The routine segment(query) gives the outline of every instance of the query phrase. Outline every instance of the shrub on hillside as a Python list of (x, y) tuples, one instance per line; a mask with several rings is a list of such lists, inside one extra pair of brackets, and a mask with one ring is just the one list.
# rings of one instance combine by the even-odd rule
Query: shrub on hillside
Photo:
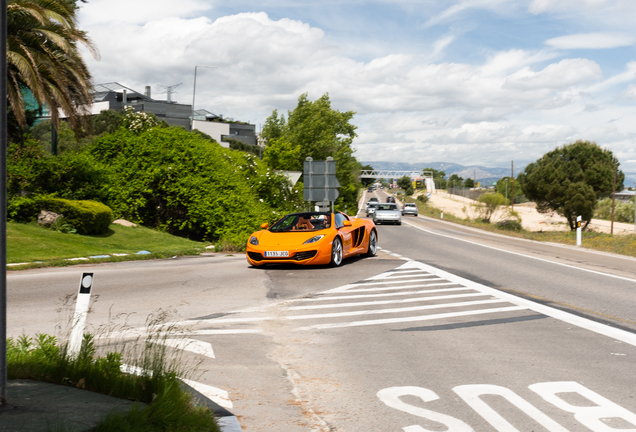
[[(614, 220), (619, 222), (634, 223), (634, 201), (626, 202), (615, 200), (614, 216)], [(601, 219), (610, 220), (611, 216), (612, 198), (606, 198), (598, 202), (595, 211), (595, 217)]]
[(419, 201), (425, 204), (428, 202), (429, 198), (425, 195), (420, 195), (417, 197), (417, 201)]
[(105, 167), (87, 153), (68, 153), (55, 157), (45, 152), (39, 143), (34, 140), (29, 140), (22, 144), (12, 144), (7, 151), (7, 191), (9, 198), (32, 194), (55, 194), (63, 198), (83, 200), (89, 199), (103, 201), (103, 188), (106, 181)]
[(519, 220), (511, 219), (506, 219), (508, 220), (503, 220), (496, 223), (495, 226), (498, 228), (503, 230), (519, 232), (523, 230), (522, 224)]
[(508, 204), (508, 200), (504, 196), (499, 193), (487, 193), (480, 195), (478, 201), (484, 205), (480, 206), (477, 206), (476, 209), (479, 215), (478, 217), (485, 222), (490, 222), (495, 212), (500, 206)]
[(47, 196), (32, 196), (30, 197), (18, 197), (9, 202), (8, 209), (8, 219), (18, 222), (28, 222), (36, 220), (41, 210), (45, 210), (64, 215), (64, 221), (71, 226), (80, 234), (102, 234), (106, 233), (113, 218), (112, 210), (107, 206), (98, 202), (87, 200), (75, 201)]
[(179, 128), (155, 128), (139, 133), (134, 133), (121, 129), (115, 133), (98, 138), (90, 151), (91, 155), (100, 162), (109, 166), (110, 177), (107, 190), (108, 201), (116, 215), (137, 223), (193, 239), (224, 239), (237, 244), (244, 244), (249, 233), (257, 229), (264, 222), (270, 222), (281, 213), (295, 208), (297, 190), (290, 191), (285, 177), (275, 174), (254, 156), (226, 149), (202, 137)]

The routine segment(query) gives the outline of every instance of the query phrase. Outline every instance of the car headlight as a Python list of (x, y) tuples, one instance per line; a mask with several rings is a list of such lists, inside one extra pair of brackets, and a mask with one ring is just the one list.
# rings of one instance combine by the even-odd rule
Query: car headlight
[(310, 244), (316, 242), (320, 240), (325, 236), (323, 235), (318, 235), (309, 239), (302, 244)]
[(257, 237), (253, 236), (251, 237), (250, 238), (249, 243), (256, 246), (259, 245), (259, 242)]

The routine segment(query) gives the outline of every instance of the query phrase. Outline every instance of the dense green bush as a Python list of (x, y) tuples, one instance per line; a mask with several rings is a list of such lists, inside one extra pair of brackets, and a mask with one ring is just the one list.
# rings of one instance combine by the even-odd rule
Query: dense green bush
[[(41, 209), (38, 202), (29, 201), (40, 195), (77, 200), (96, 200), (112, 207), (115, 217), (122, 217), (143, 225), (193, 239), (220, 240), (244, 247), (247, 236), (264, 222), (271, 222), (286, 212), (293, 211), (302, 206), (302, 185), (291, 188), (286, 177), (271, 170), (254, 155), (223, 148), (204, 134), (188, 132), (180, 128), (152, 127), (144, 121), (136, 122), (137, 112), (128, 125), (133, 131), (120, 126), (113, 134), (106, 131), (81, 152), (71, 152), (58, 156), (49, 155), (36, 140), (11, 146), (8, 153), (8, 189), (13, 220), (34, 220)], [(64, 213), (66, 222), (71, 223), (67, 209)]]
[(80, 234), (101, 234), (106, 233), (113, 218), (112, 210), (107, 206), (98, 202), (89, 200), (75, 201), (47, 196), (31, 196), (29, 197), (18, 197), (9, 202), (8, 209), (8, 219), (18, 222), (28, 222), (36, 220), (41, 210), (45, 210), (64, 215), (64, 221), (71, 226)]
[(134, 133), (121, 129), (114, 133), (97, 138), (89, 153), (99, 162), (109, 166), (109, 176), (106, 201), (113, 209), (116, 215), (137, 223), (193, 239), (221, 239), (237, 244), (244, 244), (250, 232), (257, 229), (264, 222), (270, 222), (283, 212), (295, 209), (298, 190), (288, 190), (286, 178), (276, 174), (255, 157), (249, 154), (226, 149), (202, 137), (179, 128), (153, 128), (140, 133)]
[(257, 145), (246, 144), (239, 140), (231, 138), (226, 138), (225, 141), (229, 144), (229, 148), (232, 149), (254, 154), (260, 158), (262, 154), (262, 148)]
[(12, 144), (7, 150), (7, 191), (9, 198), (17, 196), (33, 194), (52, 194), (69, 199), (90, 199), (102, 202), (104, 185), (107, 180), (104, 164), (99, 163), (87, 153), (69, 153), (55, 157), (45, 152), (40, 144), (34, 140), (29, 140), (22, 144)]

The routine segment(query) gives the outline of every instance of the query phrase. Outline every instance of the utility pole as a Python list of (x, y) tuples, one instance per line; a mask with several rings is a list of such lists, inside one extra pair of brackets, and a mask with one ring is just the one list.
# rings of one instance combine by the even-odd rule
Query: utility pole
[(511, 199), (510, 197), (511, 205), (511, 211), (514, 211), (514, 161), (511, 161), (511, 174), (510, 178), (511, 192)]
[(611, 235), (613, 235), (614, 220), (615, 202), (616, 179), (617, 173), (617, 162), (618, 161), (614, 160), (614, 169), (613, 184), (612, 199), (611, 220)]
[(7, 182), (6, 177), (7, 120), (7, 5), (7, 0), (0, 0), (0, 117), (0, 231), (3, 235), (0, 235), (0, 407), (7, 406), (7, 353), (6, 348), (7, 320), (6, 259), (6, 233), (7, 225), (6, 216), (7, 212), (6, 201)]
[(477, 200), (476, 199), (476, 170), (474, 170), (474, 174), (473, 191), (473, 201)]

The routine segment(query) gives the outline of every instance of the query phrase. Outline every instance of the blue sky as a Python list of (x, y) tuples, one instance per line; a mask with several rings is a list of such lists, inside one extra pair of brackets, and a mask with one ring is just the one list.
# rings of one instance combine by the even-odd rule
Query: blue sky
[(307, 92), (312, 100), (328, 92), (334, 109), (357, 112), (354, 119), (359, 135), (354, 144), (357, 158), (367, 161), (426, 162), (445, 161), (467, 165), (508, 166), (512, 159), (521, 166), (558, 146), (580, 139), (593, 141), (617, 153), (623, 171), (636, 173), (636, 50), (636, 2), (632, 0), (449, 0), (343, 1), (239, 0), (228, 2), (209, 0), (91, 0), (80, 9), (80, 25), (92, 38), (101, 53), (101, 60), (87, 60), (96, 83), (115, 81), (140, 90), (151, 84), (154, 97), (161, 97), (162, 86), (180, 83), (176, 100), (191, 104), (195, 64), (217, 67), (197, 72), (196, 107), (261, 125), (275, 108), (280, 112), (293, 109), (300, 94)]

